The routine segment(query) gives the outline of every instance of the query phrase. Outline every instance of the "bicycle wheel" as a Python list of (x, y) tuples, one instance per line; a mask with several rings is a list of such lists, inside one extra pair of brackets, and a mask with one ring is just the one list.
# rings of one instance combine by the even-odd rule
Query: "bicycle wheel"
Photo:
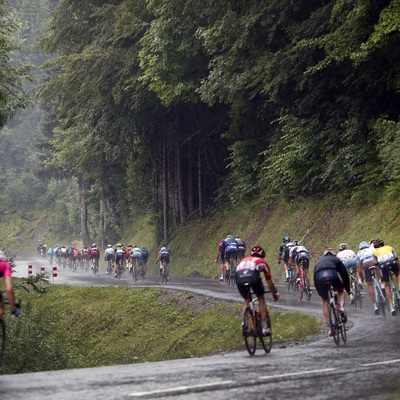
[(305, 286), (305, 291), (306, 297), (308, 302), (310, 302), (311, 296), (312, 296), (312, 292), (310, 287), (307, 283)]
[(247, 308), (244, 313), (242, 329), (242, 333), (244, 337), (246, 348), (250, 355), (254, 355), (255, 354), (257, 342), (256, 343), (257, 338), (256, 329), (257, 327), (254, 325), (253, 312), (250, 308)]
[(3, 319), (1, 317), (0, 322), (0, 366), (2, 363), (3, 357), (5, 353), (6, 338), (6, 334), (5, 323)]
[(356, 282), (355, 287), (355, 291), (354, 295), (355, 301), (355, 306), (356, 310), (358, 307), (361, 311), (362, 307), (362, 296), (360, 286), (358, 282)]
[(332, 329), (333, 333), (333, 338), (336, 344), (339, 345), (340, 336), (339, 325), (339, 319), (338, 312), (335, 306), (331, 303), (330, 302), (329, 309), (329, 320), (330, 328)]
[(379, 312), (383, 318), (386, 318), (386, 300), (383, 298), (379, 289), (377, 286), (374, 286), (374, 289), (376, 301), (379, 311)]
[(347, 339), (346, 324), (340, 320), (339, 325), (340, 334), (344, 343), (346, 343)]
[(271, 330), (271, 335), (267, 336), (260, 336), (259, 339), (265, 352), (268, 353), (271, 351), (272, 345), (272, 332), (270, 319), (271, 318), (267, 317), (267, 325)]
[(302, 300), (303, 296), (304, 290), (302, 287), (302, 282), (296, 282), (297, 289), (295, 290), (297, 290), (297, 294), (300, 300)]

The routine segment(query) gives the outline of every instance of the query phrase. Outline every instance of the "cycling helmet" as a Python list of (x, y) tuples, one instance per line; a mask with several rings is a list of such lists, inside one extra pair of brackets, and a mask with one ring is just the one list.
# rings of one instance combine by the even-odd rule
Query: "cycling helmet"
[(160, 250), (160, 251), (164, 251), (168, 249), (166, 247), (162, 247)]
[(360, 241), (359, 248), (360, 250), (366, 248), (370, 247), (369, 246), (369, 245), (366, 241), (362, 241), (361, 243)]
[(261, 247), (257, 245), (252, 248), (250, 252), (250, 256), (252, 256), (264, 258), (265, 256), (265, 252)]
[(298, 240), (294, 240), (293, 242), (297, 247), (299, 245), (299, 241)]
[(231, 235), (227, 235), (226, 239), (231, 239), (234, 237)]
[(87, 246), (84, 246), (84, 249), (87, 249)]
[(283, 238), (283, 242), (290, 242), (290, 237), (288, 236), (286, 236)]
[(0, 259), (5, 260), (6, 260), (6, 256), (4, 252), (1, 250), (0, 251)]
[(338, 247), (339, 251), (342, 251), (347, 249), (347, 244), (345, 243), (340, 243)]
[(91, 247), (96, 247), (96, 243), (93, 243)]
[(331, 248), (327, 248), (324, 253), (324, 256), (328, 255), (331, 254), (329, 255), (334, 255), (335, 257), (336, 253), (335, 250)]
[(118, 242), (117, 247), (122, 247), (122, 245), (123, 244), (119, 243)]
[(113, 246), (110, 244), (108, 244), (107, 247), (110, 248)]
[(376, 239), (374, 243), (374, 248), (376, 248), (383, 247), (384, 246), (384, 242), (380, 239)]

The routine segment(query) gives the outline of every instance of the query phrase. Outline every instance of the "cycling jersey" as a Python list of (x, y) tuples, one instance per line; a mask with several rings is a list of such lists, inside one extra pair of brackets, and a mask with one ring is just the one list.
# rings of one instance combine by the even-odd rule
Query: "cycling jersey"
[(239, 264), (236, 268), (236, 273), (235, 278), (239, 292), (243, 298), (248, 298), (248, 294), (250, 287), (257, 296), (261, 296), (264, 292), (264, 288), (260, 274), (263, 271), (267, 281), (271, 279), (270, 268), (266, 260), (262, 258), (249, 256), (241, 260)]
[(341, 260), (348, 270), (349, 270), (350, 267), (356, 266), (359, 261), (355, 252), (349, 249), (348, 249), (340, 251), (337, 255), (337, 257)]
[(91, 257), (96, 258), (98, 259), (100, 256), (100, 252), (98, 248), (96, 247), (97, 248), (92, 248), (90, 252), (91, 256)]
[(389, 275), (391, 269), (396, 276), (399, 274), (399, 267), (397, 261), (398, 258), (396, 253), (391, 246), (386, 245), (375, 249), (373, 252), (373, 256), (374, 256), (381, 269), (382, 279), (385, 282), (389, 282)]
[(0, 260), (0, 277), (3, 277), (4, 280), (7, 277), (11, 277), (12, 273), (12, 268), (10, 264), (5, 260)]

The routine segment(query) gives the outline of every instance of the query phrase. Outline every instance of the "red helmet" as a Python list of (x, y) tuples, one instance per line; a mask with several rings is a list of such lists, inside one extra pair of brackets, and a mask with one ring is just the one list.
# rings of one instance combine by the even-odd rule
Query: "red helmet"
[(265, 256), (265, 251), (259, 246), (257, 245), (253, 247), (250, 252), (250, 256), (259, 257), (264, 258)]

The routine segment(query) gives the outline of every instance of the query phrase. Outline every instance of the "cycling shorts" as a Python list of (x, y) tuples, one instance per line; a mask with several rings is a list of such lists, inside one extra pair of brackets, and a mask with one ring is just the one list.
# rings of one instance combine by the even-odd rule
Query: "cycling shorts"
[(142, 263), (143, 261), (143, 256), (141, 252), (140, 253), (136, 252), (138, 253), (133, 253), (131, 256), (132, 259), (138, 260), (138, 262)]
[(169, 264), (170, 260), (169, 254), (165, 253), (162, 253), (160, 256), (160, 260), (163, 261), (167, 262), (165, 263), (168, 264)]
[(296, 254), (296, 262), (297, 264), (302, 266), (303, 270), (308, 270), (309, 268), (309, 258), (308, 253), (302, 252), (300, 252)]
[(321, 298), (325, 300), (329, 300), (329, 287), (328, 282), (331, 282), (332, 286), (339, 292), (341, 292), (345, 289), (342, 281), (339, 276), (338, 272), (334, 269), (326, 269), (318, 272), (315, 277), (315, 286), (318, 293)]
[(229, 263), (231, 260), (231, 258), (236, 259), (238, 254), (238, 250), (236, 249), (227, 249), (225, 253), (225, 261), (226, 259)]
[(399, 274), (399, 267), (395, 261), (394, 262), (390, 264), (382, 265), (380, 267), (382, 279), (385, 282), (389, 282), (390, 271), (391, 269), (396, 276)]
[(114, 257), (114, 254), (112, 253), (110, 253), (106, 255), (106, 260), (108, 261), (112, 261)]
[(125, 257), (125, 254), (122, 252), (117, 253), (115, 255), (115, 259), (117, 262), (122, 259), (122, 261)]
[(258, 297), (264, 294), (264, 287), (259, 271), (252, 271), (251, 273), (243, 274), (243, 270), (239, 271), (241, 272), (236, 272), (235, 278), (238, 290), (241, 296), (245, 299), (250, 300), (250, 290), (251, 288), (257, 297)]

